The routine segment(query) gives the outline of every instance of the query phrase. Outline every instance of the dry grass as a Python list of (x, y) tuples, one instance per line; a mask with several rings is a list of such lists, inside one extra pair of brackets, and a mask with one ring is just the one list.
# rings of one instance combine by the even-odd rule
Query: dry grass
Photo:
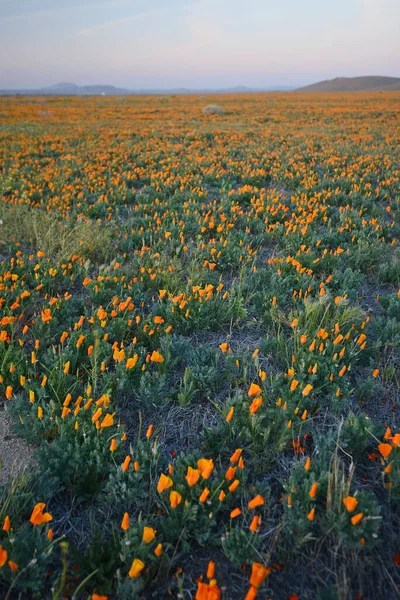
[(91, 221), (72, 221), (60, 220), (57, 216), (26, 205), (22, 204), (10, 207), (5, 205), (0, 206), (1, 234), (0, 238), (3, 243), (17, 242), (23, 245), (40, 250), (50, 257), (57, 261), (66, 261), (75, 254), (83, 256), (95, 264), (101, 264), (112, 257), (112, 237), (110, 229), (107, 225)]

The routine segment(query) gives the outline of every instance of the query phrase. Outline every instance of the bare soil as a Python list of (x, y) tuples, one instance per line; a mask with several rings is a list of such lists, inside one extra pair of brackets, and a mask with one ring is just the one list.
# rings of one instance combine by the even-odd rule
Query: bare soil
[(23, 440), (12, 433), (10, 426), (10, 418), (5, 409), (1, 407), (0, 412), (0, 483), (6, 483), (10, 478), (14, 478), (27, 470), (32, 463), (33, 448), (25, 444)]

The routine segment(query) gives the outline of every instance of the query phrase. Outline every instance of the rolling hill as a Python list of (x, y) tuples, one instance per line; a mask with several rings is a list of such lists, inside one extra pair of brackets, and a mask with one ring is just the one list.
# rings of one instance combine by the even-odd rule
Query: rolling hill
[(330, 80), (327, 80), (296, 89), (297, 92), (337, 92), (374, 91), (379, 91), (400, 90), (400, 78), (395, 77), (377, 76), (364, 76), (362, 77), (355, 77), (351, 78), (341, 77)]

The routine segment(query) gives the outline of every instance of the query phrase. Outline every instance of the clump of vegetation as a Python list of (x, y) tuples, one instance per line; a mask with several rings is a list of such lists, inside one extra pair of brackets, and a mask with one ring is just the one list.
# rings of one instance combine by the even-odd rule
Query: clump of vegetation
[(221, 115), (225, 113), (224, 109), (221, 107), (217, 105), (208, 105), (203, 108), (202, 113), (205, 115), (212, 115), (216, 114)]

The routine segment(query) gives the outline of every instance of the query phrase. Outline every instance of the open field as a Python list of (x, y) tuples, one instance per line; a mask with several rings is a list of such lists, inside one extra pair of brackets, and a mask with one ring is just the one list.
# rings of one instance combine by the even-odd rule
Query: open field
[[(400, 251), (400, 92), (345, 94), (268, 94), (174, 97), (0, 98), (0, 418), (4, 420), (0, 448), (4, 469), (0, 498), (0, 598), (97, 600), (138, 598), (320, 600), (388, 600), (400, 597)], [(206, 104), (219, 104), (224, 114), (203, 115)]]

